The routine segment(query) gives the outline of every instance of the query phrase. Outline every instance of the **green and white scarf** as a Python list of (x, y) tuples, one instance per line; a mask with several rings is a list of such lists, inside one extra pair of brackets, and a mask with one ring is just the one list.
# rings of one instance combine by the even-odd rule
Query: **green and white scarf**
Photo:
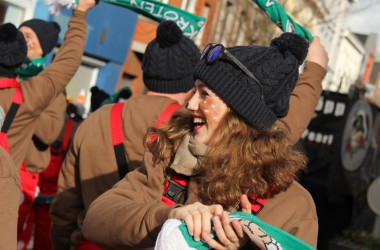
[(16, 72), (19, 76), (19, 80), (22, 81), (30, 77), (36, 76), (38, 74), (45, 69), (46, 65), (46, 58), (44, 57), (43, 57), (35, 59), (27, 60), (16, 70)]
[[(230, 212), (229, 216), (231, 220), (238, 220), (241, 224), (245, 233), (247, 234), (253, 244), (261, 250), (314, 250), (316, 249), (305, 242), (281, 229), (264, 222), (254, 215), (242, 212)], [(191, 235), (189, 235), (187, 227), (184, 221), (175, 219), (168, 219), (163, 226), (157, 238), (155, 249), (158, 250), (172, 250), (176, 249), (187, 250), (207, 250), (211, 248), (203, 241), (195, 241)], [(212, 229), (211, 234), (215, 238), (215, 233)]]
[[(163, 3), (159, 1), (149, 0), (100, 0), (103, 2), (121, 6), (132, 10), (140, 14), (152, 19), (160, 22), (168, 20), (175, 22), (181, 29), (186, 37), (192, 39), (200, 30), (204, 26), (205, 22), (205, 18), (191, 13), (171, 5)], [(53, 14), (58, 15), (63, 8), (70, 8), (75, 7), (79, 0), (52, 0), (47, 3), (50, 5), (50, 12)]]
[(295, 33), (307, 39), (311, 42), (312, 40), (312, 36), (310, 32), (308, 30), (297, 23), (289, 16), (281, 5), (275, 0), (252, 0), (265, 12), (266, 12), (273, 22), (285, 32), (288, 32)]

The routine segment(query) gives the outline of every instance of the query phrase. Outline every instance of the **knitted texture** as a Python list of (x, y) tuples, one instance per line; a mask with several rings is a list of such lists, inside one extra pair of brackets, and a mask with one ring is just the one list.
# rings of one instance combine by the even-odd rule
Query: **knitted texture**
[(165, 21), (160, 23), (157, 29), (156, 38), (149, 43), (144, 54), (142, 65), (144, 85), (150, 90), (161, 93), (179, 93), (188, 91), (194, 87), (194, 80), (192, 76), (193, 70), (199, 59), (200, 55), (199, 50), (192, 40), (184, 36), (180, 28), (173, 21)]
[(247, 75), (228, 57), (224, 53), (219, 60), (209, 65), (204, 58), (199, 61), (194, 70), (194, 78), (202, 81), (222, 98), (232, 110), (240, 116), (249, 124), (255, 128), (260, 130), (264, 130), (272, 126), (277, 119), (286, 116), (288, 112), (290, 95), (294, 88), (299, 76), (299, 67), (305, 59), (307, 54), (309, 44), (305, 39), (298, 35), (291, 33), (283, 33), (280, 37), (273, 39), (270, 46), (240, 46), (227, 48), (234, 56), (246, 66), (261, 83), (263, 90), (264, 100), (260, 100), (261, 92), (259, 84), (252, 79)]
[(60, 26), (55, 22), (52, 22), (54, 21), (49, 22), (39, 19), (32, 19), (24, 22), (19, 26), (19, 28), (23, 27), (23, 26), (31, 28), (36, 34), (40, 43), (41, 47), (43, 51), (43, 55), (41, 56), (44, 56), (50, 52), (56, 45), (58, 40), (60, 30)]
[(0, 75), (7, 77), (15, 77), (16, 75), (15, 70), (23, 63), (26, 58), (27, 54), (27, 49), (26, 42), (23, 35), (12, 23), (7, 23), (0, 25)]

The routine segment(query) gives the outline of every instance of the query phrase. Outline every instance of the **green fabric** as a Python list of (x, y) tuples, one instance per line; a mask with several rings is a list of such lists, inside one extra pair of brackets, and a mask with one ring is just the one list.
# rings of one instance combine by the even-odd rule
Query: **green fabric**
[[(181, 29), (186, 37), (188, 37), (191, 39), (198, 33), (205, 23), (205, 18), (196, 15), (171, 5), (162, 3), (162, 2), (151, 0), (101, 0), (101, 1), (112, 4), (118, 5), (132, 10), (147, 17), (160, 22), (162, 21), (169, 20), (174, 21)], [(77, 3), (80, 0), (76, 0)]]
[(30, 60), (26, 60), (16, 71), (16, 72), (19, 76), (20, 81), (22, 81), (30, 77), (36, 76), (38, 74), (45, 69), (46, 62), (46, 58), (44, 57), (39, 58)]
[(123, 88), (113, 94), (109, 97), (107, 98), (103, 101), (102, 102), (100, 106), (101, 107), (107, 104), (110, 104), (115, 103), (119, 100), (117, 100), (119, 96), (122, 91), (127, 90), (132, 94), (132, 91), (129, 86), (127, 86)]
[[(230, 212), (229, 215), (231, 220), (243, 220), (253, 222), (278, 242), (282, 250), (314, 250), (316, 249), (305, 242), (298, 238), (286, 232), (281, 229), (271, 225), (262, 221), (257, 217), (255, 215), (242, 212)], [(201, 241), (194, 241), (193, 237), (189, 235), (186, 225), (183, 221), (179, 228), (183, 235), (189, 246), (199, 250), (208, 250), (209, 246), (205, 242)]]
[(41, 195), (37, 196), (34, 202), (34, 203), (39, 204), (51, 204), (53, 200), (55, 197), (55, 195), (47, 196), (46, 196)]
[(295, 33), (307, 39), (311, 42), (313, 38), (310, 32), (305, 28), (300, 25), (294, 21), (292, 19), (286, 12), (282, 6), (275, 0), (253, 0), (261, 9), (267, 13), (273, 22), (285, 32), (290, 32)]
[(201, 240), (199, 241), (195, 241), (191, 235), (188, 232), (186, 224), (182, 221), (182, 223), (179, 227), (179, 228), (183, 235), (189, 246), (198, 250), (206, 250), (210, 249), (208, 245), (209, 244), (207, 244)]

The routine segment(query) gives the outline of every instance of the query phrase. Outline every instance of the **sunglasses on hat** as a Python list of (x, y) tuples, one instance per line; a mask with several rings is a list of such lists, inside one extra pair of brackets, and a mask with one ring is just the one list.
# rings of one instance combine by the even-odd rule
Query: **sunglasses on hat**
[(205, 48), (202, 53), (200, 59), (201, 60), (205, 58), (208, 64), (212, 64), (220, 59), (223, 54), (224, 54), (230, 59), (248, 76), (252, 79), (259, 85), (261, 93), (261, 99), (264, 103), (264, 96), (262, 86), (259, 80), (254, 76), (252, 72), (247, 69), (240, 61), (221, 44), (209, 43)]

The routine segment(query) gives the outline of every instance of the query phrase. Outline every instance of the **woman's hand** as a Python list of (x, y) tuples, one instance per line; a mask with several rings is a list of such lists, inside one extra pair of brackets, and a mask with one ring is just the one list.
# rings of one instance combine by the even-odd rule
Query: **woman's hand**
[(188, 229), (189, 234), (193, 237), (195, 241), (199, 241), (201, 235), (205, 234), (209, 235), (211, 230), (211, 220), (212, 216), (221, 216), (223, 212), (223, 209), (221, 205), (213, 205), (207, 206), (197, 202), (193, 204), (175, 208), (169, 213), (169, 218), (172, 218), (184, 220)]
[[(202, 232), (202, 239), (213, 249), (223, 250), (228, 249), (238, 249), (246, 245), (249, 239), (249, 238), (244, 232), (242, 226), (240, 222), (235, 220), (231, 221), (229, 217), (228, 212), (224, 211), (222, 215), (214, 216), (213, 219), (214, 230), (216, 234), (217, 238), (216, 240), (211, 237), (209, 233)], [(241, 195), (240, 201), (242, 212), (251, 213), (251, 205), (246, 195)]]

